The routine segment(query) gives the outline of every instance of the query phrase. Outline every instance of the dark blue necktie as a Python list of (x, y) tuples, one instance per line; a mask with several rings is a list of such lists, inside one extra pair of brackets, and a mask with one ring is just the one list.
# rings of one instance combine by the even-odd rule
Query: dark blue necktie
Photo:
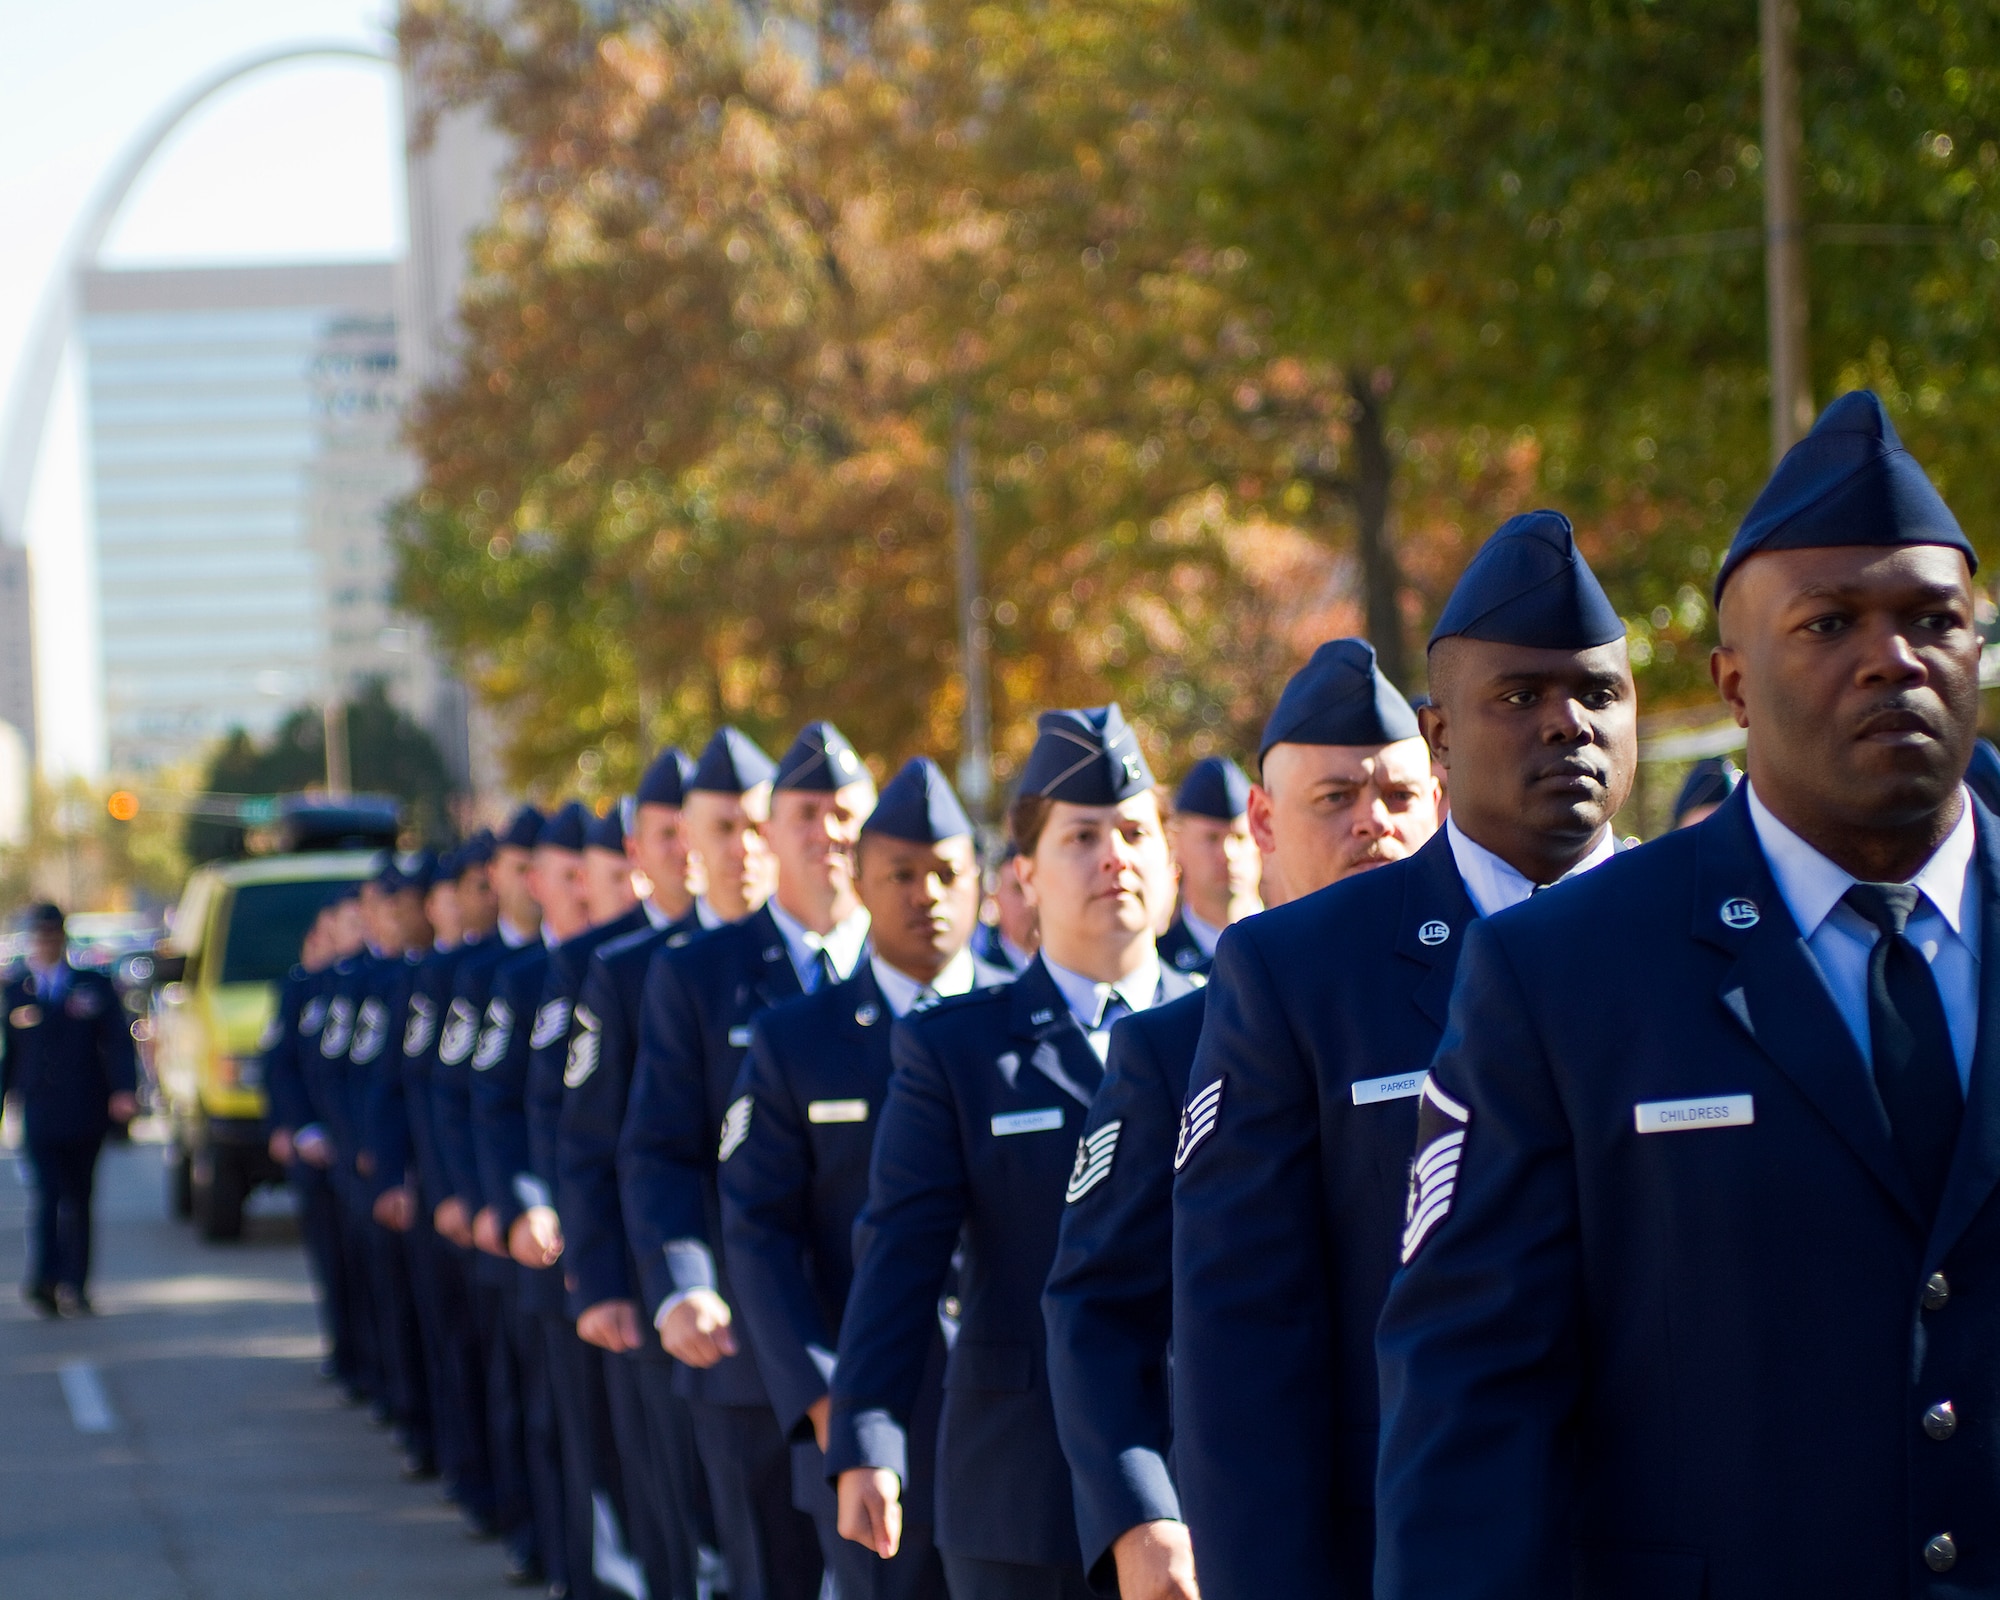
[(813, 980), (807, 985), (808, 993), (816, 993), (825, 988), (838, 984), (841, 980), (830, 955), (824, 946), (814, 948)]
[(1904, 931), (1922, 895), (1908, 884), (1857, 883), (1846, 892), (1845, 903), (1877, 928), (1880, 935), (1869, 954), (1868, 1007), (1874, 1080), (1896, 1145), (1931, 1215), (1935, 1213), (1948, 1177), (1963, 1114), (1963, 1097), (1945, 1011), (1930, 964)]

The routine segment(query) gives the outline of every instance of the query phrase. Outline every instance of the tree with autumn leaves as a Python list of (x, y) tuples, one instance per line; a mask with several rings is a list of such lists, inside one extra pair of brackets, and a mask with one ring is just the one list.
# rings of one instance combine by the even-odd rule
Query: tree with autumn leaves
[[(1756, 224), (1754, 8), (1708, 5), (1707, 32), (1649, 6), (1334, 3), (1330, 0), (1054, 0), (1029, 8), (945, 0), (749, 21), (738, 7), (515, 0), (502, 17), (460, 0), (405, 5), (405, 52), (445, 102), (483, 105), (515, 147), (501, 214), (477, 243), (459, 371), (413, 411), (424, 479), (398, 516), (403, 594), (499, 716), (517, 778), (569, 786), (588, 750), (606, 787), (622, 783), (659, 739), (696, 737), (725, 717), (770, 737), (823, 713), (881, 756), (958, 753), (963, 708), (951, 519), (969, 512), (978, 538), (1001, 781), (1046, 704), (1121, 699), (1169, 769), (1207, 750), (1250, 747), (1275, 685), (1326, 634), (1365, 628), (1410, 687), (1421, 675), (1413, 642), (1475, 542), (1507, 511), (1549, 501), (1572, 511), (1633, 632), (1651, 698), (1698, 692), (1706, 573), (1763, 470), (1761, 264), (1739, 235)], [(1877, 236), (1830, 234), (1813, 259), (1824, 393), (1865, 377), (1884, 384), (1974, 527), (1988, 491), (1971, 468), (2000, 383), (1992, 333), (1987, 73), (1929, 81), (1934, 62), (1987, 44), (1982, 13), (1919, 45), (1885, 8), (1853, 0), (1836, 11), (1860, 53), (1845, 69), (1865, 108), (1807, 97), (1826, 214), (1918, 217)], [(961, 444), (971, 479), (954, 505), (951, 466)]]

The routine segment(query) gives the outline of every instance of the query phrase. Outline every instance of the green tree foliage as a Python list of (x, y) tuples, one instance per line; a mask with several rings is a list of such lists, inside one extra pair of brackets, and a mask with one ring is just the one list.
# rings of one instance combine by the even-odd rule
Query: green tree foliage
[[(391, 701), (382, 680), (369, 680), (347, 707), (346, 718), (351, 780), (357, 792), (395, 795), (406, 804), (406, 823), (420, 838), (443, 838), (448, 822), (453, 785), (446, 763), (432, 736)], [(257, 741), (240, 728), (231, 731), (216, 748), (207, 765), (201, 788), (213, 796), (267, 796), (323, 788), (326, 778), (324, 719), (319, 707), (301, 707), (290, 712), (266, 741)], [(215, 819), (191, 815), (184, 824), (183, 851), (190, 864), (227, 857), (241, 852), (244, 829)]]

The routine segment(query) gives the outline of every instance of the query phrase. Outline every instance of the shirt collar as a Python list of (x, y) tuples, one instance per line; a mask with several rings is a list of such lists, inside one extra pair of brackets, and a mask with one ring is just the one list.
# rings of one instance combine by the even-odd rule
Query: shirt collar
[(697, 897), (694, 908), (698, 924), (704, 931), (711, 931), (725, 925), (727, 920), (703, 897)]
[(968, 993), (974, 985), (976, 975), (974, 963), (969, 951), (961, 949), (930, 984), (923, 984), (884, 961), (879, 954), (870, 954), (870, 965), (876, 984), (893, 1016), (900, 1017), (908, 1013), (920, 1000)]
[(1205, 921), (1184, 904), (1180, 911), (1180, 918), (1192, 938), (1205, 956), (1210, 958), (1214, 957), (1222, 929)]
[[(1527, 900), (1539, 887), (1518, 870), (1466, 835), (1449, 816), (1446, 823), (1448, 840), (1459, 874), (1480, 916), (1487, 918)], [(1597, 845), (1558, 881), (1567, 881), (1607, 861), (1617, 852), (1616, 838), (1608, 826), (1601, 833)]]
[(498, 921), (497, 930), (501, 940), (509, 949), (520, 949), (531, 941), (533, 935), (518, 929), (503, 915)]
[[(1858, 880), (1813, 847), (1774, 815), (1750, 786), (1748, 799), (1754, 829), (1772, 875), (1802, 938), (1809, 940)], [(1950, 833), (1908, 883), (1919, 890), (1961, 939), (1965, 891), (1975, 845), (1973, 808), (1962, 792), (1961, 817)]]
[(824, 936), (808, 929), (773, 897), (766, 905), (784, 938), (795, 967), (803, 981), (810, 982), (806, 972), (815, 965), (815, 954), (823, 949), (832, 962), (837, 977), (844, 979), (852, 973), (867, 939), (870, 919), (865, 908), (858, 908)]
[(641, 902), (641, 907), (649, 925), (654, 931), (658, 931), (670, 925), (675, 919), (659, 907), (650, 898)]
[(1079, 1025), (1087, 1033), (1097, 1031), (1110, 997), (1115, 993), (1133, 1013), (1150, 1009), (1156, 1001), (1161, 980), (1161, 967), (1155, 950), (1148, 944), (1143, 964), (1135, 971), (1114, 984), (1101, 983), (1056, 964), (1043, 951), (1041, 959)]

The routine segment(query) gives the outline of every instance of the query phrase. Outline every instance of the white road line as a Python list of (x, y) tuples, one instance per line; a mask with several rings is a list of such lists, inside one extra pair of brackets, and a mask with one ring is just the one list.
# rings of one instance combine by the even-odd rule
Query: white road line
[(65, 1362), (59, 1369), (58, 1375), (76, 1430), (82, 1433), (110, 1433), (116, 1430), (116, 1420), (95, 1365), (87, 1361)]

